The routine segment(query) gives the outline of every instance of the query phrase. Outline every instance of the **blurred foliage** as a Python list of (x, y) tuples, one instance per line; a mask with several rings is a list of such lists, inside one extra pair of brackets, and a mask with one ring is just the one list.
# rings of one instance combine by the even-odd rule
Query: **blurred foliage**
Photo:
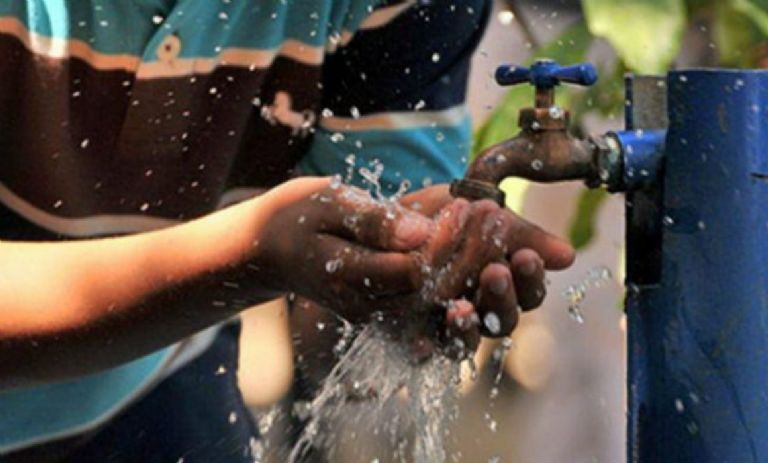
[[(752, 68), (768, 67), (768, 0), (581, 0), (583, 18), (568, 27), (554, 39), (532, 51), (531, 59), (546, 57), (564, 64), (575, 63), (588, 59), (590, 51), (598, 40), (607, 42), (615, 52), (615, 58), (597, 64), (601, 77), (596, 85), (588, 89), (565, 87), (558, 89), (557, 103), (571, 111), (572, 128), (576, 134), (583, 134), (585, 118), (591, 114), (618, 120), (623, 116), (624, 96), (624, 76), (628, 71), (643, 74), (661, 74), (681, 60), (688, 65)], [(475, 152), (516, 135), (519, 109), (533, 105), (533, 92), (530, 86), (520, 85), (511, 88), (501, 103), (476, 134)], [(593, 238), (597, 212), (608, 195), (601, 191), (585, 191), (579, 199), (569, 235), (577, 249), (585, 247)], [(519, 211), (529, 183), (520, 179), (504, 181), (503, 188), (507, 193), (509, 205)], [(519, 26), (527, 28), (525, 21), (518, 16)]]
[(622, 61), (631, 69), (640, 73), (653, 74), (660, 73), (667, 69), (678, 53), (686, 21), (686, 14), (683, 0), (582, 0), (583, 10), (589, 29), (595, 36), (607, 39), (611, 44)]
[(608, 195), (606, 191), (602, 189), (592, 189), (586, 191), (581, 195), (577, 204), (576, 213), (569, 231), (569, 238), (572, 244), (576, 249), (580, 249), (586, 246), (595, 234), (595, 228), (594, 218), (597, 214), (599, 207)]

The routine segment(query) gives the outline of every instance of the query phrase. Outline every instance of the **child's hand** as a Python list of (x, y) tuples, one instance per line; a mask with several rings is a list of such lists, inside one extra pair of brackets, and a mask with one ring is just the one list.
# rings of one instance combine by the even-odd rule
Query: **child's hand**
[(269, 219), (259, 237), (254, 259), (251, 264), (258, 267), (257, 273), (265, 286), (273, 288), (276, 294), (292, 292), (323, 304), (342, 316), (352, 320), (364, 320), (374, 312), (401, 309), (413, 304), (422, 284), (418, 261), (414, 255), (406, 252), (422, 246), (430, 234), (433, 225), (430, 219), (395, 204), (386, 205), (373, 201), (367, 193), (346, 185), (331, 186), (329, 179), (305, 178), (291, 181), (269, 192), (271, 203), (275, 205)]
[(463, 340), (465, 346), (472, 349), (479, 339), (479, 334), (494, 337), (507, 336), (518, 323), (518, 309), (529, 310), (540, 305), (545, 295), (544, 269), (562, 269), (571, 265), (575, 254), (570, 245), (490, 201), (468, 202), (462, 199), (452, 200), (445, 187), (439, 186), (418, 192), (406, 198), (405, 202), (412, 207), (418, 202), (417, 210), (430, 214), (439, 209), (436, 229), (428, 244), (421, 251), (431, 268), (431, 296), (436, 307), (450, 306), (447, 315), (449, 337), (456, 336)]

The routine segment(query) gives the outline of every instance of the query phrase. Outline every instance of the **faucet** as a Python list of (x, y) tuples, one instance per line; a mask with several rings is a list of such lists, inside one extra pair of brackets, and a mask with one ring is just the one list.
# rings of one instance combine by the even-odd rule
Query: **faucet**
[[(499, 66), (495, 75), (497, 83), (504, 86), (515, 85), (528, 82), (535, 87), (535, 107), (522, 108), (519, 113), (520, 133), (515, 137), (490, 147), (479, 154), (469, 167), (464, 179), (454, 181), (451, 185), (452, 196), (474, 200), (490, 198), (502, 205), (506, 196), (497, 186), (505, 177), (518, 177), (545, 183), (570, 180), (584, 180), (589, 187), (607, 186), (610, 191), (625, 191), (630, 183), (636, 186), (625, 165), (626, 154), (636, 145), (640, 151), (657, 150), (659, 134), (649, 137), (641, 133), (610, 132), (602, 136), (579, 139), (569, 133), (569, 112), (555, 104), (555, 88), (562, 83), (590, 86), (596, 82), (598, 77), (595, 67), (590, 63), (562, 66), (551, 60), (539, 59), (529, 68), (510, 65)], [(660, 155), (638, 157), (645, 163), (650, 157), (651, 165), (647, 168), (656, 169)]]

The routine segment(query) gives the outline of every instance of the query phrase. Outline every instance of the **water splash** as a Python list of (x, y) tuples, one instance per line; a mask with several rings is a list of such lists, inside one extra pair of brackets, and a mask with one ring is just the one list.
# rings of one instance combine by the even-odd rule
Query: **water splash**
[[(343, 427), (351, 429), (356, 436), (372, 425), (374, 435), (388, 438), (395, 460), (419, 463), (441, 463), (447, 460), (445, 440), (449, 423), (458, 417), (457, 395), (460, 382), (460, 363), (437, 352), (421, 363), (415, 362), (409, 341), (394, 339), (384, 327), (383, 317), (374, 317), (374, 322), (358, 331), (344, 319), (339, 330), (340, 338), (333, 349), (338, 361), (311, 402), (305, 402), (293, 410), (294, 414), (307, 423), (292, 450), (287, 461), (298, 463), (314, 449), (325, 454), (329, 461), (336, 461), (339, 430)], [(381, 181), (385, 168), (378, 159), (356, 170), (367, 186), (370, 197), (389, 208), (386, 217), (392, 221), (396, 216), (397, 204), (412, 186), (409, 180), (403, 180), (394, 194), (386, 196)], [(347, 168), (345, 177), (335, 176), (331, 186), (337, 188), (343, 183), (352, 183), (358, 161), (353, 153), (344, 158)], [(440, 273), (425, 264), (423, 269), (427, 282), (422, 289), (424, 300), (434, 301), (431, 289)], [(403, 331), (411, 332), (423, 322), (417, 318), (400, 327), (400, 339)], [(342, 264), (340, 259), (327, 261), (325, 270), (330, 273), (338, 271)], [(359, 217), (353, 214), (344, 219), (344, 224), (353, 230), (358, 225)], [(470, 360), (473, 378), (477, 378), (477, 372)], [(498, 320), (488, 319), (488, 323), (493, 327)], [(366, 285), (370, 285), (370, 279), (366, 278)]]
[(602, 286), (613, 279), (611, 271), (605, 266), (599, 266), (589, 270), (582, 282), (569, 286), (562, 294), (568, 303), (568, 313), (573, 320), (582, 325), (585, 320), (583, 315), (582, 304), (586, 297), (587, 291), (591, 288), (598, 288)]
[[(297, 463), (313, 448), (324, 452), (329, 461), (336, 461), (338, 430), (342, 424), (358, 432), (373, 424), (373, 434), (389, 438), (396, 459), (418, 463), (441, 463), (446, 461), (445, 441), (449, 422), (457, 415), (454, 411), (457, 397), (456, 379), (459, 374), (459, 364), (439, 354), (420, 364), (412, 362), (406, 346), (393, 340), (377, 323), (362, 329), (335, 366), (307, 410), (308, 422), (302, 434), (291, 451), (288, 462)], [(402, 433), (410, 427), (415, 433), (411, 448)], [(393, 401), (405, 401), (404, 406), (398, 408), (390, 406)], [(403, 410), (392, 418), (392, 410)]]
[(380, 180), (384, 170), (384, 165), (378, 160), (376, 159), (371, 162), (371, 168), (366, 167), (362, 167), (359, 169), (359, 173), (368, 184), (372, 191), (372, 196), (379, 201), (387, 201), (388, 198), (383, 194)]

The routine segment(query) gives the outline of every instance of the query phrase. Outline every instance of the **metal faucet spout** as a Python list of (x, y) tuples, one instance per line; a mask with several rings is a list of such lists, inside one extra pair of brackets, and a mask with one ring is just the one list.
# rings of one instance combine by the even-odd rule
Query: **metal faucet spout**
[(539, 60), (530, 67), (503, 66), (497, 69), (496, 80), (501, 85), (514, 85), (529, 81), (536, 89), (533, 107), (520, 109), (519, 124), (522, 130), (518, 136), (493, 146), (482, 152), (470, 166), (463, 180), (456, 180), (450, 188), (454, 196), (474, 199), (491, 198), (502, 204), (505, 196), (496, 186), (506, 177), (518, 177), (540, 182), (551, 182), (582, 179), (589, 184), (599, 183), (602, 169), (599, 162), (602, 145), (599, 141), (577, 139), (568, 133), (569, 113), (555, 104), (555, 87), (563, 83), (568, 83), (587, 86), (592, 84), (598, 79), (594, 66), (588, 63), (563, 67), (550, 60)]
[(543, 131), (524, 130), (516, 137), (493, 146), (482, 152), (470, 166), (464, 179), (486, 182), (497, 186), (504, 178), (512, 176), (545, 183), (580, 179), (589, 181), (598, 177), (597, 167), (595, 161), (595, 146), (591, 141), (578, 139), (569, 135), (565, 130)]

